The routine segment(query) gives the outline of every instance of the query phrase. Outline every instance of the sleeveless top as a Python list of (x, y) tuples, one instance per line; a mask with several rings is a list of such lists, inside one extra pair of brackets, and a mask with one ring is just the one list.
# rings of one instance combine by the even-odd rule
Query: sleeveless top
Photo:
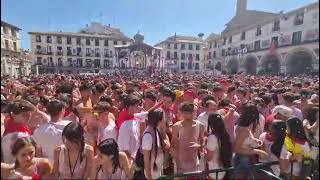
[(100, 168), (99, 169), (96, 175), (95, 179), (103, 179), (107, 180), (114, 179), (128, 179), (125, 177), (125, 173), (123, 171), (120, 167), (118, 167), (115, 173), (110, 174), (106, 172), (103, 172), (103, 168), (102, 167)]
[[(59, 157), (59, 170), (60, 178), (63, 179), (83, 179), (85, 174), (86, 168), (86, 146), (88, 145), (85, 145), (84, 152), (82, 156), (83, 158), (81, 163), (80, 160), (80, 156), (79, 158), (75, 166), (76, 167), (71, 167), (73, 172), (73, 175), (71, 176), (70, 168), (68, 160), (68, 157), (65, 157), (65, 154), (67, 154), (67, 150), (65, 146), (66, 145), (60, 145), (61, 149)], [(74, 168), (74, 172), (73, 169)]]
[[(31, 179), (34, 180), (40, 180), (41, 178), (40, 173), (40, 169), (39, 164), (40, 164), (38, 160), (36, 160), (35, 165), (34, 171), (32, 172)], [(26, 176), (24, 175), (23, 175), (19, 172), (15, 170), (13, 170), (13, 171), (8, 177), (8, 179), (18, 179), (22, 176)]]
[[(183, 127), (181, 123), (178, 124), (179, 128), (178, 133), (178, 151), (177, 172), (180, 173), (196, 171), (198, 170), (199, 163), (198, 154), (198, 148), (194, 148), (190, 147), (192, 144), (191, 142), (199, 143), (200, 125), (202, 124), (198, 121), (196, 121), (195, 128), (192, 129), (192, 131), (188, 131)], [(190, 134), (194, 134), (191, 137)]]

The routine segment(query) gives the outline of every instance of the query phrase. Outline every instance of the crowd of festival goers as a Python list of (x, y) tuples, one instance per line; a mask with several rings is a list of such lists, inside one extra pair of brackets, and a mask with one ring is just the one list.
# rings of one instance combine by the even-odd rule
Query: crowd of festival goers
[(144, 179), (154, 179), (165, 175), (234, 167), (234, 171), (207, 174), (209, 179), (246, 179), (252, 176), (264, 178), (265, 174), (251, 168), (255, 163), (279, 162), (274, 165), (263, 167), (265, 171), (282, 178), (310, 179), (314, 176), (319, 155), (319, 77), (297, 77), (230, 75), (212, 76), (173, 74), (156, 75), (137, 74), (133, 76), (117, 75), (56, 75), (42, 75), (16, 78), (2, 77), (1, 84), (1, 179)]

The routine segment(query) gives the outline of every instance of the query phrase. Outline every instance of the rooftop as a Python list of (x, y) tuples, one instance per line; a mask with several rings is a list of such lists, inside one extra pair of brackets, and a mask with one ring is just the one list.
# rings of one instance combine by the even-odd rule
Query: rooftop
[(18, 30), (22, 30), (20, 28), (14, 25), (8, 23), (2, 20), (1, 21), (1, 26), (8, 26)]

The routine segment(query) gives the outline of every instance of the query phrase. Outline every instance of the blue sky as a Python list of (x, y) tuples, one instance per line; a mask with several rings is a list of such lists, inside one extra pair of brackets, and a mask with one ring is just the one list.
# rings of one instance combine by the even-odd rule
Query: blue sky
[[(101, 22), (120, 28), (127, 36), (132, 37), (139, 29), (145, 36), (145, 42), (155, 44), (173, 34), (191, 35), (195, 36), (201, 32), (207, 36), (212, 32), (218, 33), (222, 31), (225, 25), (232, 17), (235, 13), (236, 0), (1, 0), (1, 19), (17, 26), (21, 28), (22, 47), (26, 49), (30, 48), (30, 42), (28, 32), (33, 31), (54, 31), (77, 32), (80, 28), (84, 27), (92, 21)], [(261, 10), (273, 12), (286, 11), (291, 10), (316, 1), (317, 0), (248, 0), (248, 9), (255, 10)]]

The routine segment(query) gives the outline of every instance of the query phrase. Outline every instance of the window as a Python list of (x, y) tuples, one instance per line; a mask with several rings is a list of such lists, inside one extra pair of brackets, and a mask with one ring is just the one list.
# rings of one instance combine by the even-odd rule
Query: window
[(209, 46), (210, 50), (212, 47), (212, 43), (210, 43)]
[(67, 59), (69, 67), (72, 67), (73, 66), (72, 59), (73, 58), (69, 58)]
[(294, 19), (294, 25), (299, 25), (303, 24), (304, 16), (304, 12), (301, 12), (297, 14)]
[(5, 40), (5, 48), (8, 49), (9, 49), (9, 41), (7, 40)]
[(188, 45), (188, 50), (193, 50), (193, 45), (191, 44)]
[(40, 35), (36, 35), (36, 42), (41, 42), (41, 36)]
[(228, 43), (231, 44), (232, 42), (232, 36), (230, 36), (229, 39)]
[(212, 53), (210, 51), (208, 54), (208, 59), (211, 59), (212, 57)]
[(104, 67), (106, 68), (110, 68), (110, 63), (108, 59), (104, 59)]
[(271, 42), (271, 43), (275, 43), (276, 47), (278, 47), (278, 37), (272, 37)]
[(37, 65), (42, 65), (42, 57), (37, 57)]
[(77, 45), (81, 45), (81, 38), (79, 37), (76, 38), (76, 43)]
[(222, 49), (221, 54), (223, 56), (225, 56), (225, 49)]
[(181, 53), (181, 60), (185, 60), (185, 53)]
[(90, 48), (86, 48), (86, 56), (90, 56), (91, 54), (91, 49)]
[(200, 55), (198, 54), (196, 54), (196, 60), (200, 60)]
[(71, 47), (67, 47), (67, 56), (71, 56), (72, 54), (72, 52)]
[(47, 46), (47, 50), (48, 54), (51, 54), (52, 52), (52, 47), (51, 46)]
[(47, 36), (47, 43), (52, 43), (52, 39), (51, 36)]
[(17, 36), (16, 31), (13, 27), (11, 30), (11, 33), (14, 38), (15, 37)]
[(62, 44), (62, 39), (59, 35), (57, 38), (57, 44)]
[(96, 68), (100, 68), (100, 59), (95, 59), (94, 62), (94, 67)]
[(216, 51), (213, 51), (213, 58), (216, 58)]
[(167, 51), (166, 58), (169, 59), (170, 59), (170, 51)]
[(41, 50), (41, 46), (39, 45), (37, 45), (36, 48), (37, 50)]
[(174, 59), (178, 59), (178, 55), (177, 52), (174, 52)]
[(88, 37), (86, 40), (86, 45), (90, 45), (90, 39)]
[(214, 48), (217, 48), (217, 42), (215, 40), (214, 44)]
[(6, 34), (7, 34), (7, 27), (3, 26), (3, 33)]
[(196, 50), (200, 50), (200, 45), (196, 45)]
[(174, 49), (178, 49), (178, 45), (176, 44), (174, 44)]
[(58, 66), (63, 66), (62, 59), (63, 58), (58, 58)]
[(201, 69), (199, 67), (199, 63), (195, 63), (195, 69), (197, 70)]
[(241, 36), (241, 40), (245, 40), (246, 34), (246, 32), (242, 32)]
[(273, 27), (273, 31), (279, 31), (280, 29), (280, 22), (278, 19), (276, 22), (275, 20)]
[(255, 41), (254, 46), (254, 50), (260, 50), (260, 39), (259, 41)]
[(258, 26), (256, 32), (256, 36), (260, 36), (262, 33), (261, 26)]
[(95, 48), (95, 55), (96, 57), (100, 57), (100, 55), (99, 48)]
[(82, 67), (83, 66), (83, 62), (82, 59), (77, 59), (77, 65), (78, 67)]
[(126, 41), (122, 41), (122, 44), (125, 45), (126, 45)]
[(71, 44), (72, 42), (72, 38), (71, 37), (67, 37), (67, 44)]
[(104, 49), (104, 56), (107, 57), (109, 56), (108, 49)]
[(16, 51), (17, 51), (17, 46), (16, 42), (13, 42), (13, 50)]
[(181, 50), (185, 50), (185, 44), (181, 44)]
[(188, 69), (192, 69), (192, 63), (190, 61), (188, 64)]
[(223, 41), (223, 45), (226, 45), (227, 38), (224, 38)]
[(171, 49), (171, 44), (169, 42), (167, 45), (168, 50), (169, 49)]
[(299, 32), (294, 32), (292, 38), (292, 44), (295, 45), (302, 43), (301, 42), (301, 37), (302, 31), (297, 31)]
[(185, 69), (185, 63), (183, 61), (181, 64), (181, 69)]
[(99, 46), (99, 39), (95, 39), (95, 46)]
[(79, 47), (77, 47), (77, 54), (78, 56), (81, 55), (81, 48)]
[(108, 40), (104, 40), (104, 46), (108, 46)]
[(114, 45), (117, 45), (118, 44), (116, 40), (114, 41)]

